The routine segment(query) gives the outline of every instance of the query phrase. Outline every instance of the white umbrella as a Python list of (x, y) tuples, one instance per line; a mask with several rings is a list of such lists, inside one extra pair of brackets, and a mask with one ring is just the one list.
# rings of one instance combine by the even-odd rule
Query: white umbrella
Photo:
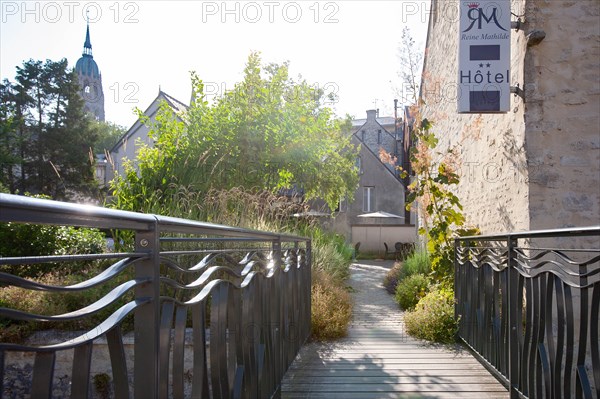
[(309, 210), (309, 211), (298, 213), (293, 214), (294, 217), (331, 217), (331, 213), (324, 212), (313, 210)]
[(367, 218), (375, 218), (380, 219), (379, 244), (380, 245), (381, 245), (381, 241), (382, 227), (381, 219), (393, 218), (404, 219), (406, 219), (402, 216), (383, 211), (377, 211), (375, 212), (374, 212), (358, 215), (358, 217)]
[(368, 218), (366, 217), (377, 218), (398, 218), (405, 219), (403, 218), (405, 217), (394, 214), (383, 211), (379, 211), (375, 212), (358, 215), (358, 217), (363, 217)]

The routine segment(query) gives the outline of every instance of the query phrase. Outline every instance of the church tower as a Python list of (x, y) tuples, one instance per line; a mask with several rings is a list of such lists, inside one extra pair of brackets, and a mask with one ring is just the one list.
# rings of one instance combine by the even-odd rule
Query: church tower
[(104, 98), (102, 86), (102, 81), (98, 66), (93, 58), (91, 41), (90, 40), (89, 22), (88, 20), (86, 36), (82, 57), (77, 61), (75, 69), (78, 75), (81, 91), (81, 95), (85, 102), (84, 110), (94, 115), (97, 120), (105, 121), (104, 102)]

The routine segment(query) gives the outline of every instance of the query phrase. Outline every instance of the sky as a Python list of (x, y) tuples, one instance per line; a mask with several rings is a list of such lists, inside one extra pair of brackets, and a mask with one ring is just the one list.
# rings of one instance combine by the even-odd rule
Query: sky
[(290, 75), (295, 78), (300, 75), (309, 82), (338, 97), (338, 101), (330, 105), (340, 117), (349, 114), (356, 118), (365, 118), (367, 109), (380, 108), (380, 116), (393, 116), (394, 97), (402, 100), (402, 86), (399, 76), (400, 69), (399, 48), (403, 27), (408, 26), (420, 49), (424, 48), (430, 0), (414, 1), (380, 1), (358, 0), (326, 1), (195, 1), (154, 1), (12, 1), (0, 0), (0, 78), (14, 80), (16, 69), (27, 59), (57, 61), (65, 57), (72, 68), (81, 56), (86, 33), (86, 21), (89, 17), (93, 55), (102, 73), (106, 119), (127, 128), (135, 122), (134, 107), (146, 109), (160, 89), (187, 104), (191, 94), (190, 71), (195, 71), (204, 82), (208, 99), (213, 98), (242, 80), (244, 66), (249, 54), (254, 51), (260, 52), (264, 63), (290, 62)]

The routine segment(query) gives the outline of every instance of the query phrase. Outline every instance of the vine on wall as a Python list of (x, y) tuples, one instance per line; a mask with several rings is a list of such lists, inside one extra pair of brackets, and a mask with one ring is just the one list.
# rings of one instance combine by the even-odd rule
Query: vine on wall
[[(460, 183), (459, 170), (459, 162), (456, 150), (452, 148), (443, 153), (436, 151), (438, 140), (432, 130), (434, 124), (427, 119), (421, 119), (418, 110), (414, 110), (415, 120), (413, 127), (412, 138), (414, 145), (411, 150), (410, 157), (412, 171), (415, 176), (413, 181), (408, 187), (410, 191), (408, 198), (407, 210), (419, 202), (424, 225), (419, 228), (419, 233), (426, 237), (428, 251), (431, 257), (432, 267), (432, 276), (435, 282), (445, 285), (451, 285), (453, 281), (454, 237), (479, 234), (479, 229), (465, 226), (465, 219), (459, 199), (454, 192), (454, 188)], [(408, 172), (402, 169), (403, 178), (407, 176)]]

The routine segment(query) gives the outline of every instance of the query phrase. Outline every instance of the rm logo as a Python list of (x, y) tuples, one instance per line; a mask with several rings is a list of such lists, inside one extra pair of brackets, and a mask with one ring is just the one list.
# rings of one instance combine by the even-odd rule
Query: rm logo
[(502, 27), (498, 21), (496, 14), (498, 10), (496, 6), (488, 7), (488, 11), (491, 7), (491, 13), (488, 17), (485, 11), (479, 7), (479, 3), (471, 2), (473, 3), (464, 3), (469, 9), (467, 13), (467, 17), (471, 22), (467, 29), (462, 32), (467, 32), (471, 30), (477, 22), (477, 29), (480, 30), (482, 29), (482, 25), (484, 21), (488, 24), (492, 22), (501, 30), (506, 31), (506, 29)]

